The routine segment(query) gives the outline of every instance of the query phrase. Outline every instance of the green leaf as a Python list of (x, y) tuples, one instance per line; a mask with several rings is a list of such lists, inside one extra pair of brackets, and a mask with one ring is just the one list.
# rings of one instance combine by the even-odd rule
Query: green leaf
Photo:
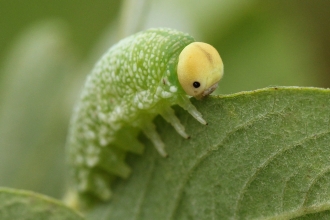
[(282, 87), (278, 88), (270, 88), (224, 96), (210, 97), (201, 101), (193, 101), (208, 122), (208, 126), (201, 125), (183, 110), (177, 107), (177, 113), (192, 139), (186, 140), (179, 136), (169, 124), (159, 117), (155, 119), (160, 133), (167, 146), (168, 158), (162, 158), (147, 139), (142, 136), (142, 140), (147, 146), (143, 156), (129, 154), (127, 160), (133, 169), (132, 176), (127, 180), (118, 179), (113, 186), (114, 196), (110, 202), (97, 207), (89, 213), (88, 218), (101, 220), (110, 219), (251, 219), (285, 219), (294, 218), (309, 219), (330, 218), (330, 173), (330, 139), (329, 128), (330, 106), (330, 90), (313, 88)]
[(79, 214), (72, 210), (67, 207), (58, 201), (42, 195), (27, 191), (17, 190), (6, 188), (0, 188), (0, 220), (46, 220), (81, 220), (83, 219)]

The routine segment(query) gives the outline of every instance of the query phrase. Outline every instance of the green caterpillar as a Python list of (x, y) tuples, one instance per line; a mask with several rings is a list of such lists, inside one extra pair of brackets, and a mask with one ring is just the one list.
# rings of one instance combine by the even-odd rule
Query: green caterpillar
[(140, 154), (143, 152), (143, 146), (137, 139), (138, 132), (142, 130), (145, 135), (150, 139), (161, 156), (167, 157), (164, 144), (156, 131), (155, 126), (152, 121), (159, 113), (165, 120), (169, 122), (182, 137), (188, 138), (184, 127), (175, 115), (171, 106), (177, 104), (186, 110), (202, 124), (206, 124), (201, 114), (190, 102), (189, 95), (200, 99), (214, 91), (223, 75), (223, 63), (216, 49), (207, 43), (195, 42), (190, 35), (171, 29), (151, 29), (133, 35), (122, 40), (111, 48), (102, 57), (88, 77), (79, 102), (73, 113), (67, 145), (69, 156), (69, 162), (72, 169), (74, 183), (73, 188), (74, 193), (81, 198), (85, 197), (103, 200), (108, 200), (111, 196), (110, 184), (116, 176), (127, 178), (132, 170), (125, 164), (125, 156), (127, 151)]

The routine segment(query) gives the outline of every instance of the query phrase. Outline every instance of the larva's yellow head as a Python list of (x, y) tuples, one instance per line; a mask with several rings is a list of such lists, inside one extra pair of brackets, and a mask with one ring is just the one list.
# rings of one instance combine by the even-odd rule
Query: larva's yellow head
[(184, 90), (188, 95), (196, 97), (198, 100), (208, 95), (214, 91), (217, 87), (219, 82), (223, 75), (223, 63), (221, 58), (219, 54), (216, 49), (212, 46), (208, 44), (200, 42), (193, 42), (184, 48), (180, 54), (178, 63), (177, 72), (179, 81), (181, 85)]

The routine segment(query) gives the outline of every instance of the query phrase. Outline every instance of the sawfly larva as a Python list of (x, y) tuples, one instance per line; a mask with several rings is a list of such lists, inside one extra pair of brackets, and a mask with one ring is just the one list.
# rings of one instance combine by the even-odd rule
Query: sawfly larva
[(73, 189), (78, 196), (92, 197), (107, 201), (111, 196), (110, 184), (116, 176), (127, 178), (132, 170), (125, 162), (126, 151), (139, 154), (143, 152), (143, 146), (137, 139), (138, 132), (142, 131), (151, 141), (162, 157), (167, 157), (164, 144), (158, 134), (152, 121), (159, 113), (183, 138), (188, 138), (184, 127), (176, 116), (171, 106), (177, 104), (186, 110), (197, 120), (202, 124), (207, 124), (201, 114), (191, 103), (189, 99), (190, 96), (200, 99), (214, 91), (223, 75), (223, 63), (216, 49), (207, 43), (195, 42), (190, 35), (171, 29), (149, 29), (135, 34), (122, 40), (108, 50), (98, 62), (88, 77), (80, 99), (74, 111), (71, 122), (67, 146), (69, 157), (69, 163), (72, 168), (74, 184)]

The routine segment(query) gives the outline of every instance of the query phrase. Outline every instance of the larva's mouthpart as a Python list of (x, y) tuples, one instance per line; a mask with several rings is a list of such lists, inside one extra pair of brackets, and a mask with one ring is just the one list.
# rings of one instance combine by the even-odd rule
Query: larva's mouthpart
[(184, 90), (188, 95), (196, 97), (198, 100), (208, 95), (214, 91), (217, 87), (218, 83), (223, 75), (223, 63), (219, 54), (216, 49), (212, 46), (208, 44), (200, 42), (193, 42), (185, 47), (180, 54), (178, 63), (177, 72), (179, 81), (181, 85)]
[(210, 94), (214, 91), (215, 91), (218, 86), (218, 82), (220, 81), (217, 82), (213, 85), (207, 89), (203, 91), (205, 92), (202, 93), (202, 97), (206, 96)]

